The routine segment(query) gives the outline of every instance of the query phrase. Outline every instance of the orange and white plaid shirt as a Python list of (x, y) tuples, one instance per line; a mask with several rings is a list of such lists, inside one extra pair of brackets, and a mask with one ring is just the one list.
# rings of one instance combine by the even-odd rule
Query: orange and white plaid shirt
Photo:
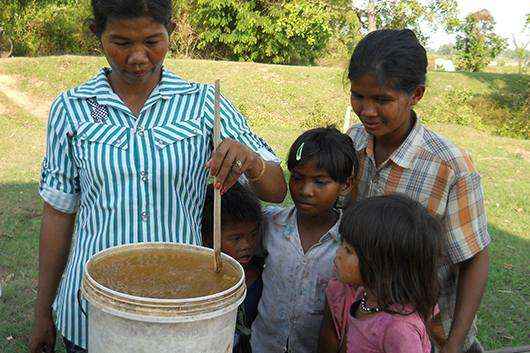
[[(435, 321), (443, 325), (445, 336), (449, 333), (453, 316), (457, 290), (458, 268), (457, 264), (473, 257), (491, 242), (488, 232), (481, 179), (472, 162), (469, 154), (439, 135), (431, 131), (421, 124), (417, 117), (413, 128), (403, 143), (387, 160), (377, 167), (375, 161), (373, 136), (367, 133), (361, 124), (353, 126), (348, 133), (354, 143), (360, 165), (357, 181), (356, 199), (374, 196), (400, 193), (418, 201), (432, 214), (437, 216), (442, 221), (445, 231), (445, 260), (440, 272), (442, 290), (439, 302), (441, 316)], [(464, 352), (475, 342), (476, 328), (473, 324), (464, 345)]]

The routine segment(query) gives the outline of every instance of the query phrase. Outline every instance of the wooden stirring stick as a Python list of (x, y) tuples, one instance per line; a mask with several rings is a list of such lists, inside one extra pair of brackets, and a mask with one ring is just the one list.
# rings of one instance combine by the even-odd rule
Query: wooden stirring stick
[[(213, 218), (214, 222), (213, 226), (214, 254), (214, 266), (215, 272), (219, 273), (222, 269), (221, 254), (221, 198), (220, 189), (214, 187), (214, 214)], [(215, 114), (213, 134), (214, 149), (217, 149), (220, 143), (220, 80), (215, 80), (215, 93), (214, 110)], [(217, 178), (215, 178), (214, 183), (218, 182)]]

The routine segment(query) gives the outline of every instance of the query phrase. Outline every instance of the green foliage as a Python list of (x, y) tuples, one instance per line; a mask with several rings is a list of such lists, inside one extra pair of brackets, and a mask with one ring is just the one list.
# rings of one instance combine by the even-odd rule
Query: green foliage
[(437, 51), (438, 54), (446, 56), (452, 56), (454, 53), (454, 44), (450, 43), (449, 44), (445, 44), (441, 45)]
[(176, 24), (176, 27), (170, 37), (170, 51), (178, 56), (189, 57), (195, 56), (198, 42), (197, 34), (190, 21), (190, 15), (193, 10), (192, 0), (182, 0), (178, 1), (173, 1), (173, 17)]
[(197, 0), (194, 11), (191, 15), (191, 22), (199, 37), (198, 48), (202, 54), (211, 58), (222, 58), (240, 61), (251, 61), (290, 64), (313, 64), (318, 56), (322, 53), (331, 34), (329, 23), (329, 16), (319, 3), (303, 0), (283, 2), (221, 0)]
[(490, 13), (486, 10), (482, 10), (468, 15), (465, 19), (457, 28), (458, 33), (455, 46), (456, 52), (456, 63), (458, 68), (462, 70), (475, 72), (483, 70), (494, 58), (504, 50), (507, 45), (506, 40), (494, 33), (495, 22)]
[(375, 19), (377, 29), (386, 28), (397, 29), (408, 28), (414, 31), (422, 43), (426, 43), (430, 31), (439, 27), (449, 29), (455, 26), (458, 10), (458, 5), (456, 0), (396, 0), (392, 1), (376, 0), (367, 0), (359, 2), (364, 4), (356, 8), (360, 21), (365, 30), (370, 30), (369, 26), (370, 8), (369, 4), (373, 4), (373, 15)]
[(324, 8), (329, 13), (330, 19), (329, 24), (333, 33), (327, 44), (324, 54), (318, 61), (319, 65), (336, 66), (344, 66), (348, 60), (357, 42), (362, 38), (361, 29), (361, 23), (357, 13), (350, 5), (350, 1), (338, 0), (328, 1)]
[(14, 54), (32, 56), (42, 55), (73, 54), (84, 54), (97, 52), (97, 42), (88, 31), (87, 20), (90, 16), (89, 0), (82, 0), (75, 5), (63, 0), (63, 3), (49, 1), (45, 4), (41, 1), (26, 2), (23, 6), (15, 4), (3, 9), (2, 14), (8, 19), (4, 23), (6, 34), (14, 41)]

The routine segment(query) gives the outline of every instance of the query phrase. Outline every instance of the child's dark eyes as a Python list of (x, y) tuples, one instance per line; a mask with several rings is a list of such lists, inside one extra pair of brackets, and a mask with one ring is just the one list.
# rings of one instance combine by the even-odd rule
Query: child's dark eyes
[(385, 98), (379, 98), (375, 101), (377, 101), (377, 103), (383, 105), (388, 103), (392, 101), (391, 99)]
[(156, 40), (150, 40), (145, 42), (147, 43), (145, 44), (152, 46), (158, 44), (158, 41)]
[(119, 46), (127, 46), (131, 44), (130, 42), (122, 41), (116, 41), (113, 43)]
[(316, 178), (315, 183), (316, 185), (320, 187), (322, 187), (328, 184), (328, 181), (317, 179)]
[(299, 174), (294, 173), (293, 172), (292, 177), (295, 181), (299, 181), (303, 179), (302, 178)]
[(355, 99), (361, 99), (363, 98), (362, 95), (359, 94), (354, 92), (351, 92), (351, 97)]

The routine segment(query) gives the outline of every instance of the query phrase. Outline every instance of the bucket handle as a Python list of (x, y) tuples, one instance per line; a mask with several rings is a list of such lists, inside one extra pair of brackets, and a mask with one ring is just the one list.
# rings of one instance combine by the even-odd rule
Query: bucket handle
[(78, 304), (82, 313), (85, 317), (86, 318), (88, 318), (88, 316), (82, 305), (81, 300), (81, 291), (82, 290), (78, 289), (77, 294), (77, 298)]

